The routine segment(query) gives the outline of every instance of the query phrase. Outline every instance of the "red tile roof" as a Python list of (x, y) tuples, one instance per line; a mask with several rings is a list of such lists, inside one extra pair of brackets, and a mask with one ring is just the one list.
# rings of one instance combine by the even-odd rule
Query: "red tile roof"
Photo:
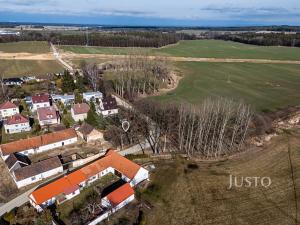
[(86, 166), (85, 166), (78, 170), (69, 174), (64, 177), (59, 179), (32, 192), (33, 199), (37, 204), (41, 204), (51, 198), (59, 195), (63, 193), (66, 194), (66, 190), (78, 185), (82, 182), (87, 180), (91, 177), (110, 167), (114, 168), (124, 175), (130, 179), (133, 179), (141, 167), (135, 163), (118, 154), (118, 153), (113, 150), (109, 150), (104, 157)]
[(37, 148), (41, 146), (42, 146), (58, 142), (72, 138), (77, 137), (76, 131), (73, 129), (67, 129), (53, 133), (46, 134), (26, 139), (23, 139), (5, 144), (0, 145), (0, 149), (1, 149), (3, 155), (8, 155), (12, 153), (25, 151), (26, 150)]
[(32, 103), (37, 104), (35, 103), (40, 103), (49, 102), (49, 95), (47, 94), (42, 94), (38, 95), (32, 96)]
[(113, 207), (117, 206), (118, 205), (131, 196), (134, 195), (134, 191), (132, 187), (131, 187), (129, 183), (126, 183), (106, 196), (107, 198), (110, 202)]
[(24, 116), (20, 114), (15, 114), (17, 115), (14, 115), (8, 118), (5, 123), (7, 125), (13, 125), (15, 124), (26, 123), (30, 121)]
[(13, 103), (9, 101), (5, 102), (0, 105), (0, 110), (6, 109), (17, 108), (17, 106)]
[(75, 115), (84, 114), (88, 113), (88, 112), (90, 109), (89, 105), (85, 103), (80, 103), (82, 104), (76, 104), (72, 106), (72, 108), (74, 112)]
[(37, 113), (39, 121), (49, 120), (56, 119), (57, 119), (57, 116), (56, 111), (54, 107), (42, 107), (44, 108), (39, 108), (37, 109)]

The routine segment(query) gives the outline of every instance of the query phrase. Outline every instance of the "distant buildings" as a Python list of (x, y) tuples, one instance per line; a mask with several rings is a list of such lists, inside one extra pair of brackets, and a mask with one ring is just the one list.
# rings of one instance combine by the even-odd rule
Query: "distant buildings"
[(118, 114), (118, 108), (116, 100), (114, 97), (105, 97), (107, 98), (103, 98), (100, 102), (100, 113), (104, 116), (109, 116)]
[(89, 105), (86, 103), (78, 103), (80, 104), (76, 104), (72, 106), (71, 111), (71, 115), (73, 119), (77, 122), (79, 121), (83, 121), (87, 118), (87, 114), (90, 109)]
[(5, 102), (0, 105), (0, 117), (2, 118), (6, 118), (14, 115), (19, 113), (19, 109), (16, 105), (9, 101)]
[(59, 124), (60, 122), (59, 114), (54, 107), (50, 106), (52, 107), (48, 107), (38, 108), (37, 111), (37, 117), (40, 125), (43, 126), (50, 125)]
[(21, 86), (24, 82), (22, 79), (18, 78), (5, 78), (7, 79), (3, 79), (3, 84), (7, 86)]
[(92, 100), (96, 101), (97, 99), (99, 100), (103, 98), (103, 94), (102, 93), (98, 91), (99, 92), (87, 92), (83, 93), (83, 98), (86, 102), (90, 102)]
[(10, 134), (23, 132), (30, 131), (31, 129), (28, 118), (20, 114), (16, 114), (8, 118), (4, 121), (4, 127), (5, 133)]
[(48, 94), (38, 94), (40, 95), (36, 95), (32, 96), (31, 100), (32, 102), (32, 110), (35, 111), (39, 108), (48, 107), (50, 107), (50, 103), (49, 96)]
[(43, 152), (60, 147), (67, 145), (73, 144), (77, 142), (77, 135), (75, 129), (65, 129), (65, 130), (54, 132), (56, 133), (50, 133), (26, 139), (23, 139), (16, 141), (0, 145), (0, 155), (4, 160), (8, 158), (10, 154), (16, 153), (20, 153), (26, 155), (31, 155)]
[(69, 105), (75, 102), (75, 96), (74, 94), (70, 95), (59, 95), (53, 94), (55, 95), (51, 95), (51, 97), (54, 102), (58, 102), (59, 101), (61, 102), (65, 105)]

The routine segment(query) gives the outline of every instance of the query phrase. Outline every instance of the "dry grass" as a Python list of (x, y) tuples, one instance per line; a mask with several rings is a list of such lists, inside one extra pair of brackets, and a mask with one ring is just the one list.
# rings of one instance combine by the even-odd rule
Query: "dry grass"
[[(179, 159), (169, 163), (163, 162), (157, 165), (157, 169), (151, 178), (152, 184), (143, 194), (144, 198), (153, 204), (155, 208), (147, 214), (147, 224), (168, 224), (172, 225), (193, 224), (220, 224), (224, 225), (257, 224), (295, 224), (295, 204), (293, 188), (287, 151), (288, 151), (288, 142), (287, 137), (283, 135), (274, 139), (270, 145), (264, 148), (252, 150), (242, 154), (235, 158), (226, 161), (210, 163), (197, 163), (198, 169), (188, 169), (188, 164), (194, 164), (194, 162), (189, 162)], [(259, 187), (247, 187), (228, 189), (229, 183), (229, 173), (239, 177), (243, 176), (270, 177), (272, 180), (272, 184), (269, 188)], [(295, 172), (297, 191), (300, 192), (300, 131), (293, 134), (289, 141), (291, 146), (291, 155)], [(300, 199), (297, 204), (300, 205)]]
[(0, 202), (6, 202), (10, 199), (18, 194), (19, 192), (16, 185), (13, 180), (9, 173), (9, 172), (5, 163), (1, 158), (0, 161), (0, 169), (1, 173), (0, 188)]

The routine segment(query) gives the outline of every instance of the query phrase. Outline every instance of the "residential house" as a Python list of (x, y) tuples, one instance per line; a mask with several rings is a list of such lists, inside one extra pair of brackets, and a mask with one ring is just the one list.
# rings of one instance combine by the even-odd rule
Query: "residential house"
[(71, 115), (73, 119), (77, 122), (79, 121), (83, 121), (87, 118), (87, 114), (90, 109), (89, 105), (86, 103), (80, 103), (78, 104), (74, 104), (71, 109)]
[[(113, 150), (109, 150), (104, 157), (97, 160), (48, 184), (41, 187), (33, 191), (29, 197), (30, 198), (30, 202), (38, 211), (42, 211), (44, 208), (49, 206), (55, 203), (60, 204), (80, 194), (80, 192), (83, 188), (87, 186), (106, 175), (110, 173), (114, 174), (118, 176), (124, 181), (128, 183), (132, 187), (145, 180), (149, 179), (149, 174), (147, 170), (133, 162), (122, 156)], [(109, 201), (112, 200), (112, 205), (115, 198), (111, 197), (113, 198), (108, 198)], [(133, 195), (128, 195), (129, 197), (125, 199), (129, 199)], [(123, 197), (119, 199), (123, 200)]]
[(3, 84), (7, 86), (20, 86), (24, 83), (22, 79), (18, 78), (5, 78), (7, 79), (3, 79)]
[(65, 105), (69, 105), (75, 102), (75, 96), (74, 94), (70, 95), (58, 95), (54, 94), (52, 95), (51, 96), (51, 97), (54, 103), (55, 102), (59, 102), (59, 101), (63, 103)]
[(16, 114), (8, 118), (4, 121), (4, 127), (5, 133), (10, 134), (24, 132), (30, 131), (31, 129), (29, 121), (29, 119), (24, 116), (20, 114)]
[(9, 101), (5, 102), (0, 105), (0, 117), (3, 118), (9, 117), (19, 113), (19, 108), (13, 103)]
[(100, 100), (103, 98), (103, 94), (101, 92), (97, 91), (98, 92), (87, 92), (83, 93), (83, 98), (86, 102), (90, 102), (91, 100), (96, 101), (97, 99)]
[(103, 198), (101, 200), (102, 209), (103, 211), (97, 215), (100, 215), (95, 219), (87, 223), (89, 225), (94, 225), (98, 224), (105, 219), (110, 215), (114, 213), (131, 202), (135, 199), (134, 195), (134, 191), (132, 187), (127, 183), (125, 183), (125, 184), (113, 191)]
[(77, 131), (78, 136), (79, 136), (88, 143), (90, 142), (97, 141), (102, 141), (104, 140), (103, 135), (103, 133), (97, 130), (92, 126), (90, 124), (84, 123), (79, 127), (79, 129)]
[(61, 123), (60, 122), (59, 112), (52, 106), (51, 107), (47, 107), (39, 108), (37, 110), (37, 117), (40, 125), (43, 126), (57, 124)]
[(64, 129), (66, 130), (59, 131), (52, 133), (45, 134), (40, 136), (24, 139), (0, 145), (0, 155), (4, 160), (8, 158), (10, 154), (18, 152), (25, 155), (31, 155), (47, 151), (53, 149), (61, 147), (67, 145), (73, 144), (77, 142), (77, 135), (75, 129)]
[(61, 162), (59, 158), (56, 156), (57, 157), (50, 158), (39, 162), (16, 169), (11, 172), (12, 177), (16, 184), (18, 188), (20, 188), (37, 182), (41, 180), (52, 176), (63, 172), (63, 167)]
[(11, 153), (5, 161), (5, 165), (6, 164), (10, 172), (11, 172), (22, 167), (28, 166), (31, 163), (28, 157), (22, 154), (18, 153), (13, 153), (12, 155)]
[(32, 96), (32, 110), (35, 111), (39, 108), (50, 107), (49, 95), (47, 94), (38, 94), (40, 95), (36, 95)]
[(104, 117), (118, 114), (118, 108), (116, 100), (114, 97), (105, 97), (107, 98), (103, 98), (100, 102), (100, 112)]

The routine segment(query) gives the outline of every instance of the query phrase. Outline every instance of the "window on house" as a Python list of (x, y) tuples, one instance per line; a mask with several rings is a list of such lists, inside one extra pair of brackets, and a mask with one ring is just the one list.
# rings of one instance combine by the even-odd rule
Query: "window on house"
[(34, 177), (32, 177), (31, 180), (33, 181), (37, 178)]

